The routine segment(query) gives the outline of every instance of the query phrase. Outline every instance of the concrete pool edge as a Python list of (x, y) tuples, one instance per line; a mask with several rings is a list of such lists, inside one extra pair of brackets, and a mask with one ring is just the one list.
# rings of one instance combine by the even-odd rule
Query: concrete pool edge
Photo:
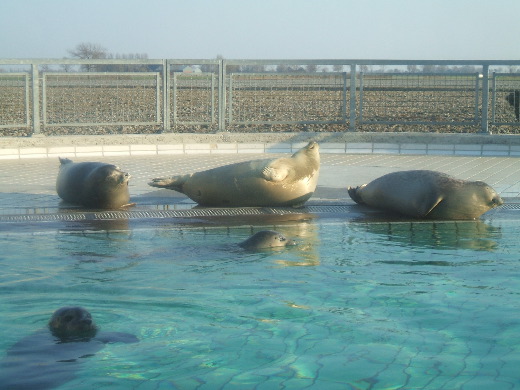
[(72, 158), (96, 157), (183, 155), (203, 154), (284, 153), (292, 153), (311, 140), (319, 141), (322, 153), (359, 154), (435, 155), (444, 156), (476, 156), (489, 157), (493, 156), (520, 157), (520, 136), (513, 134), (452, 133), (410, 133), (345, 132), (341, 133), (325, 132), (241, 133), (222, 132), (213, 134), (182, 133), (142, 134), (91, 136), (70, 135), (65, 136), (0, 137), (0, 160), (67, 157)]

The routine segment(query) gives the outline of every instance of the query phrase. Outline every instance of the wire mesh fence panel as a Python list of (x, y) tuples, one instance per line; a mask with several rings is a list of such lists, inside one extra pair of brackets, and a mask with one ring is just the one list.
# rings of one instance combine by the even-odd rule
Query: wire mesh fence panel
[(173, 125), (205, 125), (212, 126), (218, 124), (218, 76), (214, 73), (203, 72), (192, 74), (188, 73), (174, 72), (171, 88), (170, 107), (170, 117)]
[(520, 126), (520, 73), (493, 73), (492, 88), (491, 119), (491, 124), (496, 125), (509, 125)]
[(3, 128), (14, 127), (12, 128), (30, 126), (29, 89), (29, 75), (26, 73), (5, 73), (0, 75), (0, 127)]
[(43, 75), (42, 97), (43, 125), (50, 126), (124, 125), (155, 124), (161, 122), (160, 75), (155, 72), (143, 72), (138, 73), (48, 73)]
[(449, 61), (331, 60), (200, 60), (166, 59), (162, 60), (82, 59), (2, 59), (0, 63), (0, 136), (107, 134), (148, 134), (166, 132), (213, 132), (217, 131), (262, 132), (304, 131), (329, 132), (357, 131), (368, 132), (478, 132), (515, 134), (520, 132), (520, 84), (519, 61)]
[(273, 74), (235, 73), (230, 75), (229, 82), (227, 108), (228, 124), (245, 124), (324, 123), (345, 123), (348, 103), (346, 73), (288, 74)]
[(386, 73), (384, 74), (360, 74), (359, 111), (359, 123), (364, 124), (376, 123), (399, 124), (410, 124), (414, 123), (429, 124), (474, 124), (478, 122), (479, 110), (479, 74), (443, 74), (439, 73), (431, 74), (414, 74)]

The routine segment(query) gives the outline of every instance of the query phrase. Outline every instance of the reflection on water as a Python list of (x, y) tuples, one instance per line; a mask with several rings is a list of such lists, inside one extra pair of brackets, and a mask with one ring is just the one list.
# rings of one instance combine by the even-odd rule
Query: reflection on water
[(435, 249), (462, 249), (492, 251), (497, 248), (497, 241), (501, 236), (501, 229), (490, 225), (481, 221), (463, 221), (461, 222), (407, 222), (393, 223), (389, 222), (373, 223), (356, 223), (356, 226), (362, 227), (368, 232), (382, 236), (382, 240), (402, 245)]

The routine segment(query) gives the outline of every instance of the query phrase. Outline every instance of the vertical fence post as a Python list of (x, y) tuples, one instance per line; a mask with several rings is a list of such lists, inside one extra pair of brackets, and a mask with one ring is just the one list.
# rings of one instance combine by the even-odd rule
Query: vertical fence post
[(40, 135), (40, 107), (39, 94), (40, 96), (39, 89), (39, 72), (37, 63), (31, 64), (32, 78), (32, 105), (33, 113), (32, 111), (33, 125), (33, 135)]
[(229, 80), (229, 85), (228, 89), (230, 93), (229, 94), (229, 102), (226, 102), (228, 107), (228, 123), (230, 126), (233, 122), (233, 118), (232, 114), (233, 108), (233, 73), (230, 73)]
[(215, 122), (215, 96), (214, 92), (215, 86), (215, 75), (213, 71), (211, 74), (211, 126), (213, 126)]
[(343, 87), (342, 100), (342, 111), (341, 113), (343, 122), (346, 123), (347, 119), (347, 72), (342, 72)]
[(491, 102), (492, 106), (491, 121), (492, 125), (495, 121), (496, 107), (496, 72), (493, 72), (492, 85), (492, 100)]
[(170, 73), (174, 74), (172, 75), (174, 76), (170, 78), (170, 82), (173, 85), (171, 98), (173, 109), (173, 118), (172, 122), (173, 126), (177, 126), (177, 121), (178, 107), (177, 100), (178, 78), (178, 72), (174, 71)]
[(163, 127), (164, 127), (163, 131), (169, 132), (171, 124), (170, 123), (170, 72), (169, 70), (170, 66), (168, 60), (163, 60), (162, 69), (163, 87), (162, 85), (163, 91)]
[(482, 104), (481, 127), (481, 133), (489, 133), (488, 122), (489, 98), (489, 65), (485, 64), (487, 65), (483, 65), (483, 69), (482, 92)]
[(349, 131), (355, 131), (356, 127), (356, 64), (351, 64), (350, 71), (351, 72), (350, 77), (350, 99), (349, 120)]
[(360, 72), (359, 91), (359, 124), (362, 125), (363, 123), (363, 92), (364, 82), (363, 78), (364, 76), (364, 72)]
[(226, 73), (225, 69), (226, 65), (224, 60), (222, 58), (219, 62), (219, 82), (218, 86), (219, 94), (218, 108), (219, 116), (219, 131), (225, 131), (225, 117), (226, 105), (225, 101), (226, 97), (225, 88), (225, 81)]

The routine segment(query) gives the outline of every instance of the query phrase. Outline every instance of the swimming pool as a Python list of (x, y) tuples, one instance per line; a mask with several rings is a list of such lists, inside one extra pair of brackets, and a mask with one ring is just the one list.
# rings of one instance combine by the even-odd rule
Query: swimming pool
[[(230, 226), (201, 226), (172, 224), (123, 226), (100, 230), (39, 229), (29, 232), (1, 232), (0, 323), (4, 336), (0, 341), (1, 358), (20, 339), (44, 327), (51, 313), (60, 306), (75, 304), (87, 307), (102, 330), (134, 333), (141, 341), (135, 344), (111, 344), (82, 362), (76, 377), (59, 388), (184, 389), (477, 389), (520, 389), (518, 370), (520, 363), (520, 243), (520, 218), (461, 222), (347, 222), (334, 219), (307, 219), (276, 225)], [(235, 245), (254, 232), (267, 228), (277, 230), (297, 240), (299, 245), (282, 251), (248, 252)]]

